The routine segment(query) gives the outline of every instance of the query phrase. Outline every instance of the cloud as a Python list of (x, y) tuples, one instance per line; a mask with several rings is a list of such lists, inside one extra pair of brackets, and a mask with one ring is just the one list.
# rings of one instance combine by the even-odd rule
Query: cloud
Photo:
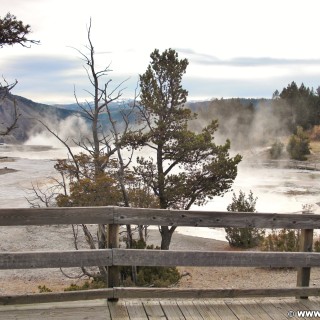
[(283, 58), (261, 57), (239, 57), (231, 59), (225, 59), (227, 60), (220, 59), (212, 55), (207, 54), (199, 53), (191, 49), (185, 48), (181, 48), (176, 50), (187, 56), (191, 63), (196, 63), (201, 65), (220, 66), (243, 67), (250, 67), (279, 66), (298, 65), (302, 66), (311, 65), (320, 65), (320, 59), (287, 59)]
[[(29, 55), (23, 57), (19, 56), (15, 57), (7, 58), (5, 63), (0, 67), (4, 77), (10, 82), (17, 78), (18, 84), (15, 88), (13, 93), (24, 96), (35, 101), (52, 104), (59, 103), (71, 103), (75, 101), (74, 94), (74, 88), (81, 101), (84, 99), (89, 99), (90, 96), (87, 91), (92, 92), (92, 87), (83, 66), (85, 63), (77, 58), (71, 58), (67, 56), (39, 55)], [(135, 89), (137, 85), (137, 75), (129, 74), (121, 74), (110, 71), (107, 78), (112, 80), (109, 84), (110, 93), (121, 83), (126, 81), (119, 89), (124, 89), (123, 94), (126, 98), (133, 97)], [(101, 83), (106, 79), (101, 79)]]
[(36, 76), (41, 76), (45, 75), (49, 76), (56, 76), (65, 74), (71, 71), (74, 71), (79, 68), (79, 61), (64, 56), (50, 55), (29, 55), (27, 56), (20, 56), (6, 59), (5, 69), (9, 74), (16, 73), (20, 74), (22, 76), (29, 75)]
[(189, 91), (189, 100), (202, 100), (214, 98), (271, 98), (276, 89), (281, 92), (283, 88), (288, 86), (294, 80), (299, 86), (302, 82), (307, 87), (316, 89), (320, 84), (320, 74), (307, 74), (293, 73), (286, 76), (271, 78), (273, 79), (239, 79), (229, 78), (229, 79), (197, 77), (185, 77), (183, 80), (183, 87)]
[[(236, 68), (222, 74), (212, 73), (209, 69), (204, 72), (185, 76), (183, 80), (183, 85), (189, 92), (189, 100), (196, 99), (205, 99), (227, 97), (271, 97), (273, 92), (278, 89), (280, 91), (294, 80), (298, 83), (303, 82), (306, 86), (317, 88), (320, 84), (320, 68), (313, 68), (312, 63), (320, 63), (320, 60), (279, 59), (269, 58), (237, 58), (230, 60), (220, 60), (210, 55), (199, 54), (189, 49), (179, 49), (179, 53), (188, 57), (192, 64), (197, 63), (194, 59), (203, 65), (229, 65)], [(16, 79), (20, 82), (14, 89), (14, 93), (38, 102), (51, 104), (62, 103), (71, 103), (75, 102), (74, 93), (74, 87), (80, 102), (90, 98), (87, 91), (92, 92), (92, 87), (83, 68), (84, 63), (77, 57), (58, 55), (41, 55), (29, 54), (24, 56), (11, 56), (0, 62), (1, 71), (3, 75), (9, 82)], [(108, 79), (112, 79), (109, 88), (111, 93), (122, 81), (129, 79), (121, 87), (123, 91), (123, 98), (133, 98), (138, 79), (138, 74), (126, 72), (124, 67), (124, 72), (109, 72)], [(275, 72), (270, 68), (268, 74), (264, 76), (265, 70), (243, 73), (241, 69), (249, 65), (258, 69), (261, 66), (266, 68), (273, 63), (280, 72)], [(289, 63), (305, 63), (301, 66), (291, 67)]]

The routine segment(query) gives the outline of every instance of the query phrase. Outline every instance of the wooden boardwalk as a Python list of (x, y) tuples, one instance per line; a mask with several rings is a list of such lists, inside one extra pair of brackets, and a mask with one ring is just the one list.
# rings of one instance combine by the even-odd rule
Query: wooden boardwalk
[[(105, 300), (85, 301), (23, 305), (0, 306), (0, 319), (3, 320), (51, 320), (82, 320), (87, 319), (102, 320), (118, 320), (123, 319), (134, 320), (190, 320), (202, 319), (233, 320), (241, 319), (256, 320), (263, 319), (263, 320), (300, 319), (320, 319), (320, 298), (312, 298), (308, 300), (303, 300), (291, 298), (268, 298), (258, 299), (239, 299), (173, 300), (121, 300), (118, 302), (109, 302)], [(304, 310), (319, 311), (319, 315), (312, 317), (309, 315), (298, 315), (299, 310)]]

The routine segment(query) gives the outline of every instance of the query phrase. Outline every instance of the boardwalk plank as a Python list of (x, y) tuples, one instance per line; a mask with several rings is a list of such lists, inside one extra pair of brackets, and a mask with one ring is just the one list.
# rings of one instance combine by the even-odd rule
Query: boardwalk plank
[(308, 299), (302, 299), (298, 301), (301, 301), (299, 302), (306, 306), (309, 310), (319, 310), (320, 312), (320, 301), (316, 301)]
[(185, 318), (180, 309), (175, 301), (169, 301), (165, 300), (167, 301), (161, 301), (160, 303), (163, 310), (168, 320), (185, 320)]
[(147, 302), (143, 302), (143, 304), (144, 308), (149, 320), (162, 320), (167, 319), (165, 315), (159, 302), (153, 301), (145, 301)]
[[(250, 320), (254, 319), (265, 320), (277, 320), (288, 319), (287, 311), (292, 310), (296, 312), (299, 310), (320, 310), (320, 299), (303, 300), (287, 299), (282, 299), (261, 299), (255, 300), (245, 299), (239, 300), (235, 299), (221, 300), (208, 299), (203, 301), (199, 300), (167, 300), (163, 301), (155, 300), (150, 301), (132, 300), (121, 300), (118, 302), (108, 302), (104, 300), (57, 303), (48, 303), (32, 305), (22, 305), (0, 306), (0, 320), (90, 320), (157, 320), (234, 320), (243, 319)], [(301, 317), (298, 319), (305, 319)]]
[(239, 320), (255, 320), (258, 318), (253, 317), (248, 311), (241, 303), (240, 301), (236, 300), (229, 300), (231, 301), (227, 301), (226, 304), (236, 316)]
[(246, 309), (255, 319), (268, 320), (273, 320), (271, 316), (269, 316), (267, 312), (260, 306), (256, 303), (252, 301), (244, 300), (240, 300), (241, 303)]
[(177, 303), (186, 320), (202, 320), (204, 319), (199, 312), (195, 307), (191, 300), (187, 301), (178, 301)]
[(3, 320), (45, 320), (43, 319), (50, 320), (88, 320), (94, 319), (97, 320), (111, 320), (111, 318), (107, 307), (103, 307), (93, 306), (95, 307), (73, 308), (35, 309), (21, 310), (22, 309), (14, 311), (15, 310), (0, 312), (0, 319)]
[(236, 320), (238, 319), (230, 309), (225, 303), (225, 301), (221, 300), (217, 301), (211, 300), (205, 300), (204, 303), (214, 310), (217, 315), (222, 319), (232, 320)]
[(126, 301), (125, 303), (129, 316), (130, 320), (148, 320), (146, 313), (141, 301)]
[[(287, 318), (289, 318), (290, 317), (288, 313), (298, 310), (298, 307), (296, 303), (297, 302), (293, 302), (291, 306), (289, 300), (270, 300), (273, 304), (273, 305), (277, 307), (280, 313)], [(305, 319), (302, 317), (298, 319)]]
[(108, 305), (111, 317), (112, 320), (130, 320), (128, 312), (125, 304), (124, 301), (119, 301), (117, 302), (108, 302)]
[(202, 301), (194, 301), (193, 303), (198, 310), (201, 315), (204, 319), (213, 320), (221, 320), (221, 319), (214, 309), (215, 308), (213, 308), (206, 304)]
[(255, 300), (256, 303), (274, 320), (286, 320), (288, 316), (284, 316), (280, 310), (278, 310), (282, 307), (278, 306), (278, 307), (273, 304), (270, 300), (265, 300)]
[[(320, 303), (315, 301), (312, 301), (308, 299), (302, 299), (298, 301), (308, 309), (306, 310), (314, 311), (320, 313)], [(316, 317), (308, 317), (308, 319), (319, 319), (319, 317), (316, 313)]]

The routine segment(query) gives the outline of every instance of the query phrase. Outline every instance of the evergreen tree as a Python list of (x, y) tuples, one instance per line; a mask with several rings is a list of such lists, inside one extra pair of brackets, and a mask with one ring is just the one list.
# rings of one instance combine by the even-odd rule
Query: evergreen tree
[[(181, 85), (182, 77), (185, 73), (188, 63), (186, 59), (179, 60), (177, 52), (171, 48), (161, 53), (156, 49), (151, 55), (151, 61), (145, 73), (140, 76), (141, 96), (140, 116), (145, 129), (138, 135), (132, 135), (132, 143), (141, 145), (146, 153), (148, 147), (152, 154), (149, 158), (141, 157), (137, 159), (138, 165), (135, 169), (145, 185), (150, 188), (158, 199), (160, 209), (181, 209), (188, 210), (193, 204), (203, 205), (212, 197), (222, 195), (230, 188), (237, 174), (237, 166), (241, 159), (240, 155), (229, 157), (230, 141), (226, 141), (225, 145), (215, 145), (214, 140), (214, 135), (218, 127), (217, 121), (213, 121), (198, 134), (188, 129), (188, 122), (197, 116), (184, 106), (188, 93)], [(160, 226), (161, 240), (161, 249), (169, 249), (172, 235), (177, 226)]]

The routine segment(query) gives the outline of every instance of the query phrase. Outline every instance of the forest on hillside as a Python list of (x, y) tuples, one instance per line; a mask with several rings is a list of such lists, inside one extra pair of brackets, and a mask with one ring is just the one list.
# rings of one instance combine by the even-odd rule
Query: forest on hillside
[(192, 110), (198, 114), (198, 119), (190, 125), (195, 130), (201, 130), (202, 127), (213, 118), (217, 119), (219, 124), (217, 139), (229, 138), (233, 149), (241, 149), (273, 144), (277, 140), (297, 133), (297, 128), (300, 127), (305, 131), (309, 133), (309, 136), (316, 140), (320, 138), (317, 134), (317, 128), (320, 124), (320, 87), (315, 91), (305, 86), (303, 83), (299, 86), (294, 81), (280, 91), (276, 90), (272, 95), (272, 99), (245, 99), (241, 98), (225, 99), (214, 99), (210, 101), (202, 102), (196, 102), (189, 105)]

